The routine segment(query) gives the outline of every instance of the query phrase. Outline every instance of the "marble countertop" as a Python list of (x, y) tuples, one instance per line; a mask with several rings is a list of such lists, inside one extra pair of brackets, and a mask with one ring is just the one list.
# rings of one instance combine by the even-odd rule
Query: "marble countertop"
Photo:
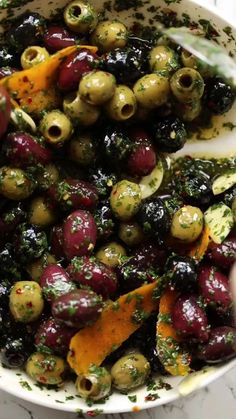
[[(106, 415), (106, 419), (164, 419), (221, 419), (225, 416), (225, 419), (236, 419), (236, 368), (235, 368), (208, 387), (185, 398), (158, 408), (136, 413), (111, 415)], [(70, 413), (66, 413), (36, 406), (0, 391), (0, 419), (77, 419), (78, 415)], [(217, 6), (221, 10), (223, 15), (229, 16), (236, 19), (236, 0), (205, 0), (205, 2)]]

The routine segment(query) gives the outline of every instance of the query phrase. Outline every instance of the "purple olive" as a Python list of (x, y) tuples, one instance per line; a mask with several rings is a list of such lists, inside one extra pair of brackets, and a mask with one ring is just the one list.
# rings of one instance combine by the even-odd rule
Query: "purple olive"
[(16, 167), (26, 168), (26, 167), (35, 165), (36, 164), (46, 165), (51, 161), (52, 155), (51, 151), (43, 146), (38, 142), (30, 135), (26, 133), (22, 132), (15, 132), (7, 135), (4, 141), (3, 146), (6, 156), (10, 163)]
[(201, 345), (199, 349), (199, 357), (208, 363), (218, 363), (226, 360), (235, 356), (236, 354), (236, 329), (232, 327), (227, 326), (223, 326), (212, 329), (210, 333), (209, 340), (205, 345)]
[(60, 208), (65, 211), (71, 210), (82, 209), (90, 211), (94, 210), (97, 204), (98, 200), (98, 196), (96, 187), (87, 182), (75, 179), (66, 179), (56, 185), (51, 186), (48, 191), (48, 195), (51, 198), (52, 204), (59, 204)]
[(236, 260), (236, 237), (232, 237), (227, 239), (223, 242), (224, 243), (218, 244), (211, 242), (207, 254), (208, 259), (215, 265), (220, 267), (222, 269), (229, 269), (231, 266)]
[(184, 337), (188, 337), (201, 342), (207, 342), (209, 335), (209, 329), (206, 315), (204, 309), (200, 307), (197, 297), (192, 295), (186, 295), (179, 297), (175, 304), (173, 309), (172, 316), (173, 326), (176, 331)]
[(51, 243), (51, 253), (57, 257), (55, 258), (62, 259), (65, 257), (65, 256), (63, 248), (63, 227), (60, 225), (56, 225), (58, 226), (53, 226), (51, 230), (50, 245)]
[(99, 261), (94, 258), (90, 258), (86, 256), (84, 257), (79, 257), (73, 258), (70, 265), (68, 266), (67, 271), (71, 279), (80, 285), (88, 287), (92, 289), (92, 290), (106, 299), (113, 296), (117, 289), (117, 279), (116, 275), (110, 267), (105, 265)]
[(227, 311), (230, 307), (232, 303), (230, 292), (229, 283), (228, 278), (213, 266), (203, 266), (200, 271), (198, 277), (198, 281), (200, 292), (204, 299), (205, 303), (217, 308), (218, 307), (223, 311)]
[(67, 47), (72, 46), (76, 44), (76, 41), (74, 35), (70, 34), (66, 29), (60, 26), (54, 25), (52, 25), (47, 28), (43, 38), (44, 44), (48, 51), (52, 53), (60, 50)]
[(141, 263), (138, 263), (134, 256), (132, 257), (116, 267), (116, 272), (122, 292), (122, 293), (126, 293), (131, 291), (145, 284), (145, 283), (149, 283), (155, 281), (156, 277), (153, 269), (146, 266)]
[(75, 285), (70, 279), (66, 271), (60, 266), (55, 264), (51, 264), (46, 267), (43, 271), (42, 275), (40, 279), (40, 285), (42, 289), (44, 296), (47, 301), (51, 302), (60, 296), (68, 293), (76, 289)]
[(55, 319), (65, 324), (70, 327), (79, 328), (89, 325), (96, 321), (100, 314), (102, 310), (102, 299), (96, 294), (92, 291), (83, 289), (79, 289), (69, 293), (57, 298), (53, 303), (52, 308), (52, 313)]
[(20, 71), (17, 69), (12, 67), (8, 67), (9, 66), (5, 67), (1, 67), (0, 70), (0, 79), (2, 79), (3, 78), (11, 75), (17, 71)]
[(66, 219), (63, 226), (63, 246), (64, 252), (66, 256), (69, 260), (76, 256), (85, 256), (90, 254), (93, 250), (95, 246), (97, 234), (97, 230), (95, 221), (93, 216), (87, 211), (81, 210), (77, 210), (70, 214)]
[(9, 121), (10, 121), (11, 106), (10, 97), (6, 89), (2, 86), (0, 86), (0, 138), (4, 135), (7, 129)]
[(72, 337), (76, 332), (76, 330), (69, 328), (61, 323), (52, 318), (50, 318), (41, 323), (36, 333), (35, 338), (35, 344), (37, 351), (46, 353), (50, 352), (65, 356), (67, 353), (69, 348), (69, 344)]
[(151, 242), (147, 242), (141, 246), (135, 251), (134, 256), (137, 263), (147, 267), (156, 266), (160, 269), (164, 267), (166, 262), (167, 256), (166, 250), (155, 244)]
[(58, 81), (58, 85), (59, 89), (66, 92), (71, 91), (78, 89), (78, 85), (82, 77), (87, 73), (93, 70), (97, 66), (98, 60), (97, 55), (86, 49), (81, 49), (75, 52), (67, 57), (61, 65), (59, 70)]

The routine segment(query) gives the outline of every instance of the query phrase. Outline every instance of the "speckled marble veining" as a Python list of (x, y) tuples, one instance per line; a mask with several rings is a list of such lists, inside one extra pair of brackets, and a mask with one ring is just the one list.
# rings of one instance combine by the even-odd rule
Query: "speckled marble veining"
[[(236, 367), (234, 369), (206, 388), (176, 402), (158, 408), (137, 413), (124, 414), (106, 415), (106, 419), (199, 419), (236, 419)], [(0, 391), (0, 419), (78, 419), (78, 414), (66, 413), (37, 406), (14, 397)], [(228, 16), (232, 19), (236, 19), (236, 0), (205, 0), (203, 2), (218, 6), (224, 16)]]

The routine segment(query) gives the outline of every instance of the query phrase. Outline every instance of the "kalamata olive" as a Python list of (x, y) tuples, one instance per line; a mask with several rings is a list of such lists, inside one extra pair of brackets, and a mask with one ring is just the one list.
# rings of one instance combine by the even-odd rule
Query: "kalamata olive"
[(35, 164), (39, 164), (46, 165), (51, 161), (52, 155), (51, 151), (47, 148), (43, 147), (38, 141), (29, 134), (20, 131), (8, 134), (4, 140), (3, 147), (4, 153), (10, 163), (16, 167), (25, 168), (29, 166), (34, 166)]
[(166, 250), (162, 247), (158, 246), (156, 243), (150, 242), (146, 242), (146, 243), (142, 245), (137, 249), (136, 250), (133, 255), (138, 264), (142, 264), (142, 266), (147, 267), (153, 267), (151, 266), (157, 267), (161, 270), (163, 268), (166, 262), (167, 257)]
[(14, 72), (18, 71), (17, 69), (9, 66), (5, 66), (0, 68), (0, 79), (1, 79), (8, 76), (12, 75)]
[(209, 336), (209, 341), (205, 345), (201, 345), (199, 349), (199, 358), (202, 359), (208, 363), (218, 363), (226, 360), (235, 356), (236, 354), (236, 329), (228, 326), (223, 326), (212, 329)]
[(91, 211), (95, 209), (98, 201), (98, 196), (97, 192), (96, 187), (87, 182), (81, 180), (73, 179), (66, 179), (49, 188), (48, 193), (49, 197), (59, 205), (62, 210), (66, 211), (71, 210), (82, 209)]
[(35, 337), (35, 344), (37, 351), (45, 353), (52, 352), (50, 353), (55, 353), (60, 355), (64, 355), (68, 352), (70, 340), (74, 334), (75, 334), (76, 330), (69, 328), (61, 323), (52, 318), (50, 318), (41, 323)]
[(29, 348), (26, 347), (24, 340), (22, 337), (16, 339), (12, 338), (8, 338), (6, 343), (2, 351), (1, 352), (1, 360), (3, 365), (8, 368), (18, 368), (23, 366), (29, 355)]
[(209, 246), (207, 254), (207, 258), (215, 265), (220, 267), (221, 268), (226, 269), (230, 268), (233, 263), (235, 262), (236, 258), (236, 237), (230, 237), (232, 238), (227, 238), (223, 243), (219, 244), (218, 244), (211, 242)]
[(53, 303), (52, 308), (52, 313), (55, 319), (65, 324), (70, 327), (80, 328), (93, 323), (99, 316), (102, 310), (102, 299), (97, 294), (92, 291), (83, 289), (79, 289), (69, 293), (57, 298)]
[(191, 338), (200, 342), (205, 342), (208, 340), (209, 334), (207, 319), (204, 309), (200, 307), (197, 297), (192, 295), (183, 295), (178, 298), (175, 304), (172, 312), (172, 316), (173, 326), (176, 331), (184, 337)]
[(4, 135), (7, 129), (10, 118), (11, 108), (10, 97), (8, 93), (4, 87), (2, 86), (0, 86), (0, 138)]
[(132, 129), (129, 133), (129, 137), (133, 142), (133, 150), (128, 158), (127, 165), (129, 171), (132, 175), (143, 176), (148, 174), (152, 171), (156, 164), (156, 154), (150, 140), (149, 135), (147, 132), (140, 128), (135, 128), (137, 129)]
[(179, 256), (171, 256), (168, 260), (166, 266), (166, 271), (171, 271), (171, 278), (170, 282), (172, 286), (178, 290), (186, 292), (196, 288), (197, 280), (197, 265), (194, 260), (189, 257), (185, 256)]
[(218, 309), (223, 312), (228, 310), (232, 304), (232, 300), (230, 294), (230, 290), (228, 278), (213, 266), (203, 266), (200, 270), (198, 277), (198, 283), (201, 295), (203, 296), (205, 303)]
[(47, 29), (44, 35), (43, 40), (44, 44), (48, 51), (52, 53), (62, 49), (70, 46), (75, 45), (76, 41), (74, 35), (70, 34), (67, 29), (61, 26), (56, 25), (52, 25), (47, 28)]
[(42, 16), (37, 13), (27, 12), (21, 15), (14, 21), (13, 25), (7, 33), (5, 37), (14, 50), (20, 53), (29, 46), (41, 44), (45, 30), (45, 20)]
[(61, 66), (59, 70), (58, 79), (58, 86), (61, 90), (66, 92), (76, 90), (81, 79), (85, 74), (93, 70), (97, 66), (98, 60), (97, 55), (88, 50), (84, 48), (79, 50), (68, 56)]
[(109, 203), (105, 201), (100, 203), (98, 208), (95, 210), (94, 214), (94, 218), (96, 223), (98, 240), (106, 240), (114, 233), (115, 225), (114, 219)]
[(58, 225), (57, 226), (53, 226), (51, 230), (50, 242), (51, 246), (51, 253), (57, 257), (55, 258), (62, 259), (65, 257), (65, 256), (63, 248), (63, 230), (62, 226)]
[(44, 253), (47, 248), (47, 237), (45, 232), (39, 231), (36, 227), (26, 223), (23, 223), (18, 226), (16, 233), (14, 237), (14, 245), (16, 254), (18, 259), (22, 262), (29, 262), (34, 259), (40, 257)]
[(96, 242), (97, 232), (96, 224), (94, 218), (88, 211), (78, 210), (70, 214), (66, 219), (63, 226), (63, 247), (65, 254), (68, 259), (71, 259), (76, 256), (85, 256), (90, 254), (93, 250)]
[(110, 297), (114, 296), (117, 288), (117, 279), (116, 275), (112, 269), (108, 266), (99, 261), (94, 258), (85, 256), (83, 257), (79, 257), (73, 258), (70, 265), (68, 266), (67, 271), (70, 277), (70, 279), (77, 283), (81, 286), (85, 286), (100, 295), (106, 299)]
[(76, 287), (70, 279), (66, 271), (60, 266), (55, 264), (51, 264), (46, 267), (43, 271), (42, 275), (40, 279), (40, 285), (42, 289), (44, 296), (47, 301), (51, 302), (62, 295), (70, 292), (76, 289)]

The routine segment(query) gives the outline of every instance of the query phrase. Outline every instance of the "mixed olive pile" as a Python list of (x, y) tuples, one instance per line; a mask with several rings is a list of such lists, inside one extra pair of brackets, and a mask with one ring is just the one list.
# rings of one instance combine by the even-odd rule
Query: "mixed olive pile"
[[(99, 319), (102, 312), (120, 296), (161, 278), (167, 278), (160, 297), (167, 286), (178, 294), (171, 312), (160, 320), (173, 325), (182, 346), (191, 354), (191, 369), (200, 368), (206, 363), (220, 362), (234, 356), (236, 348), (236, 332), (234, 328), (228, 273), (236, 257), (236, 186), (235, 161), (219, 162), (189, 158), (173, 161), (166, 155), (184, 147), (192, 120), (196, 125), (204, 112), (219, 115), (228, 111), (234, 103), (235, 93), (221, 78), (214, 76), (191, 55), (157, 34), (146, 38), (141, 30), (129, 29), (119, 21), (101, 21), (91, 4), (76, 0), (65, 6), (64, 14), (54, 21), (48, 21), (37, 13), (27, 12), (16, 19), (5, 33), (6, 44), (0, 47), (0, 131), (1, 139), (0, 192), (1, 196), (0, 237), (0, 340), (2, 365), (9, 368), (23, 367), (32, 378), (43, 384), (60, 386), (67, 377), (74, 377), (66, 361), (71, 339), (78, 330), (88, 327)], [(119, 348), (115, 347), (102, 365), (91, 365), (87, 375), (76, 377), (78, 395), (97, 401), (109, 395), (112, 386), (124, 393), (143, 384), (152, 372), (165, 374), (165, 367), (175, 359), (175, 353), (159, 354), (156, 333), (159, 299), (155, 309), (148, 319), (144, 312), (135, 313), (140, 326)], [(39, 83), (42, 76), (37, 67), (65, 48), (86, 44), (62, 59), (51, 88), (20, 96), (9, 90), (9, 79), (20, 70), (37, 70)], [(193, 257), (191, 251), (206, 232), (211, 239), (201, 258)], [(14, 98), (20, 107), (15, 107)]]

